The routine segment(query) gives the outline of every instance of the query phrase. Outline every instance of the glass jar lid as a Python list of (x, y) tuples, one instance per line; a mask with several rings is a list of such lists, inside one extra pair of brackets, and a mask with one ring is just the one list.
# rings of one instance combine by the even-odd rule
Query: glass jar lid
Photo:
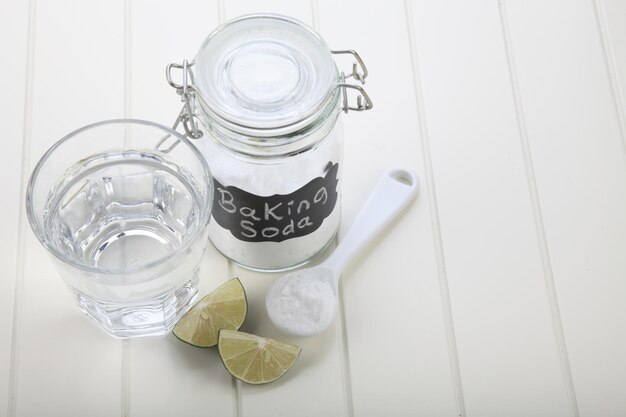
[(297, 20), (279, 15), (264, 14), (245, 16), (223, 25), (210, 34), (200, 48), (195, 60), (194, 83), (200, 97), (200, 106), (226, 123), (240, 128), (261, 131), (292, 127), (299, 128), (300, 124), (323, 110), (325, 105), (337, 87), (339, 76), (330, 50), (324, 41), (310, 28)]

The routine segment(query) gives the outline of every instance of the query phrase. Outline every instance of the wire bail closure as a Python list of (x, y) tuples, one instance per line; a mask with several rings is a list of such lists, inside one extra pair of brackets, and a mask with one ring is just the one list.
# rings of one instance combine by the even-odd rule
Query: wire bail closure
[[(184, 60), (182, 65), (173, 63), (166, 66), (166, 77), (169, 84), (176, 89), (177, 94), (181, 95), (181, 100), (184, 104), (176, 123), (182, 123), (185, 131), (185, 135), (192, 139), (198, 139), (202, 137), (203, 133), (198, 129), (198, 125), (195, 119), (197, 117), (194, 112), (195, 108), (196, 90), (194, 86), (195, 82), (193, 72), (190, 70), (194, 63), (189, 64), (187, 60)], [(182, 69), (183, 84), (181, 85), (174, 82), (172, 78), (172, 68), (178, 69)]]
[[(166, 66), (166, 78), (169, 85), (173, 87), (181, 98), (183, 105), (172, 127), (175, 132), (181, 124), (184, 131), (184, 136), (190, 139), (200, 139), (204, 134), (198, 127), (196, 111), (196, 93), (194, 73), (191, 69), (195, 63), (183, 60), (183, 64), (171, 63)], [(346, 113), (350, 111), (365, 111), (373, 108), (373, 102), (362, 86), (368, 75), (367, 67), (359, 55), (355, 50), (330, 50), (332, 55), (351, 55), (354, 59), (351, 72), (347, 75), (342, 71), (340, 75), (340, 82), (334, 87), (333, 91), (339, 88), (342, 92), (342, 111)], [(180, 141), (176, 140), (166, 148), (161, 148), (172, 135), (166, 135), (156, 145), (155, 149), (166, 153), (171, 151)], [(182, 70), (182, 84), (175, 83), (172, 76), (172, 69)], [(356, 94), (356, 104), (350, 104), (348, 90), (354, 90)], [(351, 78), (357, 81), (362, 85), (345, 82)]]
[[(195, 114), (196, 102), (196, 90), (194, 86), (194, 75), (190, 68), (194, 65), (194, 62), (190, 63), (185, 59), (182, 64), (170, 63), (166, 68), (166, 78), (169, 85), (176, 89), (177, 94), (181, 97), (183, 105), (171, 129), (176, 131), (181, 124), (184, 131), (183, 136), (192, 139), (199, 139), (203, 136), (203, 132), (198, 128), (197, 115)], [(177, 139), (165, 149), (161, 147), (167, 142), (171, 135), (166, 135), (159, 141), (155, 147), (156, 150), (167, 153), (174, 149), (180, 140)], [(173, 81), (172, 73), (172, 69), (178, 69), (182, 70), (182, 85)]]
[[(359, 82), (363, 85), (368, 75), (367, 67), (359, 55), (355, 50), (332, 50), (330, 54), (338, 55), (345, 54), (352, 55), (355, 60), (352, 65), (352, 72), (346, 76), (344, 72), (341, 72), (340, 77), (341, 82), (335, 88), (341, 88), (342, 92), (343, 102), (342, 110), (346, 113), (349, 111), (365, 111), (373, 108), (373, 103), (371, 99), (364, 89), (364, 88), (357, 84), (346, 83), (346, 79), (352, 78)], [(350, 89), (357, 91), (356, 101), (356, 105), (350, 105), (347, 90)]]

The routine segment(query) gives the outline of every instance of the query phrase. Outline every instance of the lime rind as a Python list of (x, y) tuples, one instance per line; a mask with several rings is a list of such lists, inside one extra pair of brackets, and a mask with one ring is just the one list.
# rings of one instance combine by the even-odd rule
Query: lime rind
[(275, 381), (283, 376), (295, 363), (301, 352), (301, 348), (291, 344), (242, 332), (222, 329), (219, 333), (218, 348), (220, 357), (226, 369), (236, 378), (249, 384), (263, 384)]
[(193, 346), (200, 347), (211, 347), (216, 345), (218, 341), (219, 331), (223, 329), (238, 330), (243, 323), (247, 315), (247, 299), (245, 291), (239, 279), (233, 278), (220, 286), (197, 302), (178, 322), (174, 328), (173, 333), (178, 339)]

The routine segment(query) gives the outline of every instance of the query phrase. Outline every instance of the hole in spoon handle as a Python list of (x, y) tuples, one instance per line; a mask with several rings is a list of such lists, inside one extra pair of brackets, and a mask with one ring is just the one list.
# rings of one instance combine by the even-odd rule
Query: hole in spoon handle
[(404, 169), (390, 169), (387, 173), (391, 178), (401, 183), (410, 187), (415, 187), (416, 192), (419, 185), (419, 180), (416, 173), (412, 171)]
[(386, 172), (377, 183), (349, 230), (329, 258), (324, 262), (325, 266), (335, 271), (338, 275), (353, 256), (381, 230), (416, 196), (419, 188), (419, 180), (417, 174), (409, 169), (394, 168)]

